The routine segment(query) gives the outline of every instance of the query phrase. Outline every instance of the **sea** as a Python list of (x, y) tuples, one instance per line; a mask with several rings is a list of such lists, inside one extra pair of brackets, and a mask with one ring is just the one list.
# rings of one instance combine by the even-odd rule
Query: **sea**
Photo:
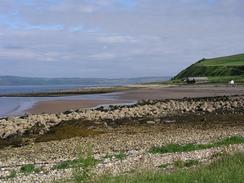
[[(24, 115), (26, 110), (30, 109), (31, 107), (37, 103), (42, 101), (61, 100), (68, 100), (89, 99), (110, 99), (108, 100), (116, 99), (116, 96), (113, 94), (90, 94), (88, 95), (78, 95), (72, 96), (50, 97), (0, 97), (0, 118), (2, 118), (12, 116), (17, 116)], [(90, 87), (97, 87), (98, 85), (95, 86), (89, 85), (29, 85), (27, 86), (0, 86), (0, 95), (3, 94), (9, 94), (30, 93), (35, 93), (44, 92), (59, 91), (80, 89)], [(107, 85), (99, 85), (100, 86), (109, 86)], [(113, 85), (108, 85), (111, 86)]]

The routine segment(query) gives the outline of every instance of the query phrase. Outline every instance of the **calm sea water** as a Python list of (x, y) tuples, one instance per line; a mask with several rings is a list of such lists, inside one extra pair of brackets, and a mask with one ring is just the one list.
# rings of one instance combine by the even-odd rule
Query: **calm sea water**
[[(41, 101), (60, 100), (67, 100), (88, 99), (116, 99), (115, 95), (109, 94), (93, 94), (91, 95), (80, 95), (74, 96), (52, 97), (0, 97), (0, 117), (23, 115), (26, 110), (30, 108), (35, 104)], [(0, 86), (0, 94), (20, 93), (41, 92), (57, 91), (82, 88), (87, 87), (88, 87), (88, 85), (84, 86), (70, 85), (55, 85), (51, 86), (49, 85), (47, 86)]]
[(5, 94), (22, 93), (32, 93), (45, 92), (56, 91), (60, 91), (74, 89), (89, 87), (104, 86), (114, 86), (112, 85), (95, 85), (97, 86), (91, 85), (29, 85), (27, 86), (0, 86), (0, 94)]

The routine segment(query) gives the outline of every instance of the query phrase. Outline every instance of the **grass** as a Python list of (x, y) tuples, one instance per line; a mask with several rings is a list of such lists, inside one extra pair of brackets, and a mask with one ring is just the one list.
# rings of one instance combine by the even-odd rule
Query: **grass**
[(76, 183), (87, 183), (91, 182), (91, 178), (93, 177), (93, 173), (92, 171), (95, 166), (98, 162), (94, 157), (93, 154), (92, 149), (93, 148), (89, 147), (88, 151), (85, 155), (81, 149), (79, 150), (78, 159), (77, 163), (73, 170), (73, 176), (72, 181)]
[(172, 163), (174, 164), (166, 163), (168, 164), (163, 164), (157, 167), (163, 169), (170, 167), (168, 166), (172, 166), (174, 168), (179, 168), (190, 167), (195, 165), (199, 165), (201, 163), (197, 160), (188, 160), (184, 161), (180, 159), (177, 160)]
[(72, 168), (72, 176), (70, 179), (66, 180), (62, 180), (55, 182), (58, 183), (90, 183), (93, 176), (93, 172), (92, 171), (98, 162), (99, 161), (94, 158), (93, 153), (91, 147), (89, 147), (88, 150), (89, 151), (85, 154), (80, 147), (78, 154), (78, 159), (74, 160), (70, 161), (72, 160), (65, 161), (58, 164), (53, 167), (55, 169), (63, 169)]
[(199, 65), (208, 66), (243, 66), (244, 64), (244, 54), (239, 54), (241, 55), (236, 55), (232, 56), (222, 57), (210, 59), (206, 59), (202, 62), (199, 63)]
[(115, 176), (105, 176), (97, 178), (94, 182), (99, 183), (180, 183), (226, 183), (243, 183), (244, 177), (244, 153), (238, 153), (233, 155), (225, 156), (218, 160), (207, 166), (203, 166), (199, 167), (194, 170), (192, 168), (188, 169), (178, 170), (173, 173), (163, 173), (160, 171), (143, 171), (138, 173), (127, 175)]
[(11, 179), (16, 177), (17, 176), (17, 172), (14, 170), (11, 171), (9, 176), (7, 176), (7, 179)]
[(216, 147), (225, 146), (223, 145), (239, 144), (244, 143), (244, 137), (238, 136), (234, 136), (226, 138), (214, 143), (204, 144), (186, 144), (182, 145), (178, 144), (169, 144), (165, 146), (157, 147), (152, 147), (149, 151), (150, 153), (157, 154), (171, 153), (180, 152), (185, 152), (198, 150), (211, 148)]
[(212, 83), (223, 83), (227, 84), (230, 80), (234, 80), (236, 84), (237, 82), (237, 84), (239, 83), (243, 84), (244, 82), (244, 75), (241, 75), (237, 76), (219, 76), (209, 77), (209, 82)]
[(173, 166), (177, 168), (190, 167), (196, 165), (198, 165), (200, 162), (197, 160), (190, 160), (184, 161), (180, 160), (175, 160), (177, 161), (174, 161), (173, 165), (175, 165)]
[(20, 168), (20, 172), (25, 174), (36, 173), (37, 173), (41, 170), (38, 168), (36, 168), (34, 164), (26, 164), (28, 165), (24, 165)]
[(160, 168), (165, 169), (166, 168), (172, 164), (168, 163), (166, 164), (162, 164), (159, 166), (157, 167)]
[(122, 152), (120, 152), (118, 153), (112, 154), (104, 156), (104, 159), (108, 159), (112, 160), (114, 158), (122, 161), (123, 160), (128, 156), (124, 153)]
[(77, 166), (78, 162), (79, 164), (78, 160), (67, 160), (62, 162), (61, 162), (53, 166), (53, 169), (57, 169), (60, 170), (65, 169), (72, 168), (76, 166)]
[(117, 159), (122, 161), (123, 160), (128, 156), (126, 154), (121, 152), (121, 153), (116, 154), (113, 156)]

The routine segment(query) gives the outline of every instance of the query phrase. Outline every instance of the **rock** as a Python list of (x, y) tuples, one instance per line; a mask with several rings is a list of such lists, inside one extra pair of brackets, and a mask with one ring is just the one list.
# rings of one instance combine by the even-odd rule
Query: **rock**
[(161, 121), (162, 120), (158, 118), (156, 119), (155, 120), (156, 123), (160, 123)]
[(145, 123), (150, 124), (155, 124), (157, 122), (153, 121), (148, 121)]
[(207, 108), (207, 110), (206, 108), (207, 112), (211, 113), (212, 112), (216, 109), (212, 108)]
[(174, 120), (164, 120), (165, 123), (173, 123), (177, 121)]

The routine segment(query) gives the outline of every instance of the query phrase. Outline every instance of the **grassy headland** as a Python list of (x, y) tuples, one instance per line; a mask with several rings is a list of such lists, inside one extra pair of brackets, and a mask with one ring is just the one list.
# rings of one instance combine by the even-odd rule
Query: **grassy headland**
[(188, 77), (209, 77), (209, 82), (212, 83), (225, 83), (231, 80), (232, 79), (236, 81), (237, 82), (243, 83), (244, 81), (244, 54), (238, 54), (240, 55), (236, 55), (223, 57), (208, 59), (203, 58), (203, 59), (199, 61), (182, 71), (172, 79), (175, 81), (184, 79)]

